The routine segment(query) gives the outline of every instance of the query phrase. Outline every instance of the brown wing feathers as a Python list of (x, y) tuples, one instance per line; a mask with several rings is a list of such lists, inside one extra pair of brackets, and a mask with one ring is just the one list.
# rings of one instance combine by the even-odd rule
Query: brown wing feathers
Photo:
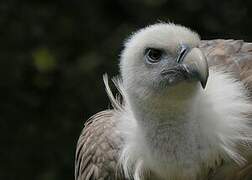
[(115, 122), (112, 117), (113, 115), (113, 111), (103, 111), (98, 113), (92, 117), (88, 121), (85, 126), (80, 136), (77, 144), (75, 166), (75, 179), (78, 180), (113, 179), (115, 174), (116, 168), (116, 161), (118, 153), (118, 147), (120, 144), (120, 136), (117, 136), (115, 129), (114, 131), (115, 126)]
[(200, 48), (203, 49), (207, 57), (209, 65), (212, 66), (218, 65), (222, 65), (229, 71), (235, 74), (239, 80), (243, 81), (245, 85), (249, 88), (250, 92), (252, 92), (252, 43), (247, 43), (241, 40), (211, 40), (207, 41), (202, 41)]

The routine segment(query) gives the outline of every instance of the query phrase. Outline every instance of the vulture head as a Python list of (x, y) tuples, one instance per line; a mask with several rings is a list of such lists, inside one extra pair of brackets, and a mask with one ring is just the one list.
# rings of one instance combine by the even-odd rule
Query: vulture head
[[(125, 49), (122, 54), (121, 59), (121, 73), (126, 90), (131, 94), (137, 96), (147, 93), (150, 95), (162, 94), (167, 92), (171, 89), (177, 91), (182, 88), (188, 95), (187, 88), (193, 88), (199, 82), (204, 89), (207, 82), (209, 72), (206, 58), (198, 47), (200, 40), (199, 35), (184, 27), (172, 24), (155, 24), (137, 32), (126, 42)], [(176, 86), (180, 84), (183, 85)]]

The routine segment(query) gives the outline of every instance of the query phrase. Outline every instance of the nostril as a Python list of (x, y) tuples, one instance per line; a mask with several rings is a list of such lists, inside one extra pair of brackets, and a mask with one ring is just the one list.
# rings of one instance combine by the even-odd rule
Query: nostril
[(183, 62), (183, 60), (186, 55), (189, 51), (190, 49), (188, 45), (182, 44), (181, 47), (181, 49), (177, 59), (177, 63), (179, 63)]

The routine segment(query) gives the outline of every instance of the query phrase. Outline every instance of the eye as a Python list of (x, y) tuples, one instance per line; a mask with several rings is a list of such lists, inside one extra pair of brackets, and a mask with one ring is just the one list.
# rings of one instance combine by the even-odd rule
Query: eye
[(146, 50), (146, 56), (147, 60), (151, 63), (156, 63), (160, 61), (162, 57), (163, 53), (163, 51), (158, 49), (150, 48)]

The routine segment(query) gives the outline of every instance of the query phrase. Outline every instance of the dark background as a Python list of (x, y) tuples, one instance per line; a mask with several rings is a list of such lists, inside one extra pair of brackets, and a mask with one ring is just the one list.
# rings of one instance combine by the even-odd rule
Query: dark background
[(74, 178), (74, 158), (76, 141), (86, 119), (91, 115), (109, 106), (102, 81), (102, 75), (107, 71), (110, 77), (118, 74), (118, 58), (124, 41), (131, 32), (150, 24), (160, 21), (170, 21), (190, 27), (198, 32), (203, 39), (226, 38), (242, 39), (246, 41), (252, 41), (252, 0), (231, 0), (227, 1), (201, 0), (120, 0), (116, 1), (108, 0), (94, 0), (36, 1), (0, 0), (0, 7), (0, 144), (0, 180), (9, 180), (27, 179), (36, 180), (66, 180)]

